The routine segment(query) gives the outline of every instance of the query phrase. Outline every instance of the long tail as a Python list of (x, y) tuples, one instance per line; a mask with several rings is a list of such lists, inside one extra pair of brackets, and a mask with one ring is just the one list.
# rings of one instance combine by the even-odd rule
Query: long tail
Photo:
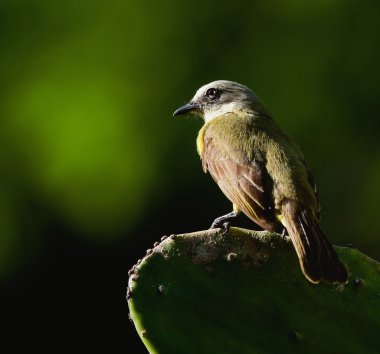
[(345, 283), (348, 278), (347, 270), (338, 257), (333, 247), (324, 234), (312, 212), (306, 209), (298, 208), (295, 202), (291, 201), (286, 201), (283, 205), (282, 210), (283, 224), (287, 229), (298, 256), (301, 268), (306, 278), (313, 283), (317, 283), (321, 281)]

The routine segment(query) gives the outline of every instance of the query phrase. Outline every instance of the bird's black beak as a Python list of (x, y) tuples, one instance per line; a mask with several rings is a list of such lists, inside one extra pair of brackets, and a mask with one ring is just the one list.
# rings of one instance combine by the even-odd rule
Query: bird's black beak
[(200, 106), (197, 104), (193, 102), (191, 102), (177, 109), (173, 114), (173, 116), (182, 115), (190, 112), (195, 111), (200, 109)]

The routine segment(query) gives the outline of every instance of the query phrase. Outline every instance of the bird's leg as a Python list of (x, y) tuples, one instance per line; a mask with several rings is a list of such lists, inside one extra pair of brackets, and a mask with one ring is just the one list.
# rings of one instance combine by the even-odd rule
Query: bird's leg
[(229, 226), (230, 225), (229, 220), (234, 218), (238, 216), (238, 213), (234, 211), (220, 217), (216, 218), (213, 222), (210, 228), (210, 229), (219, 228), (223, 228), (228, 230)]
[(287, 240), (286, 239), (287, 229), (284, 227), (281, 234), (283, 241)]

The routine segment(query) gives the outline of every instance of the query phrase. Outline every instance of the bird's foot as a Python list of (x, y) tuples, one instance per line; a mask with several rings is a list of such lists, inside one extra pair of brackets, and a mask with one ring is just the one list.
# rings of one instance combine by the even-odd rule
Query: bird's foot
[(210, 228), (211, 229), (218, 228), (222, 228), (227, 230), (228, 231), (230, 224), (229, 220), (236, 217), (238, 214), (235, 212), (231, 212), (227, 214), (222, 216), (215, 219)]

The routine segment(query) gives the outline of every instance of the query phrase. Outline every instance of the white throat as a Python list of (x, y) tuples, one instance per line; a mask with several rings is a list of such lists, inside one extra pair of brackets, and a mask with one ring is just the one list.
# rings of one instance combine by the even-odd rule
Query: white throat
[(204, 115), (204, 119), (205, 123), (206, 123), (217, 117), (234, 111), (238, 108), (239, 104), (235, 102), (229, 102), (231, 103), (221, 105), (217, 109), (215, 106), (209, 107), (213, 109), (209, 109), (205, 110)]

